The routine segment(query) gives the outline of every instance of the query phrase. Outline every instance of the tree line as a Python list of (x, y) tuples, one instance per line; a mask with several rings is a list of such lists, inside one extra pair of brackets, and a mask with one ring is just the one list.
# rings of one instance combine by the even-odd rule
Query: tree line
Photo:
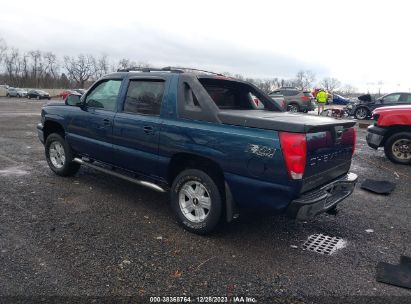
[[(128, 58), (124, 58), (117, 61), (113, 61), (105, 54), (96, 57), (90, 54), (79, 54), (76, 56), (65, 56), (60, 58), (52, 52), (46, 52), (35, 50), (24, 52), (14, 47), (7, 46), (5, 40), (0, 38), (0, 84), (7, 84), (14, 87), (35, 88), (86, 88), (93, 82), (105, 74), (121, 69), (133, 67), (150, 67), (150, 64), (143, 62), (137, 62)], [(345, 95), (351, 95), (356, 93), (356, 88), (349, 85), (343, 85), (337, 79), (328, 77), (316, 83), (316, 76), (311, 70), (300, 70), (293, 79), (287, 79), (275, 77), (262, 79), (256, 78), (244, 77), (243, 75), (224, 72), (222, 74), (239, 79), (248, 81), (254, 84), (264, 91), (268, 93), (280, 87), (289, 86), (296, 87), (302, 90), (309, 90), (315, 86), (325, 88), (327, 91), (338, 92)]]

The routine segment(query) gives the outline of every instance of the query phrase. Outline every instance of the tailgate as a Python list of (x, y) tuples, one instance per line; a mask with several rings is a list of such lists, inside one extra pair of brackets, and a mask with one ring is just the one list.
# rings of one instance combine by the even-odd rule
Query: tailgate
[(335, 179), (348, 172), (351, 164), (352, 155), (355, 147), (355, 129), (345, 127), (336, 123), (336, 125), (332, 127), (330, 126), (327, 131), (315, 132), (306, 134), (307, 146), (307, 156), (306, 165), (303, 178), (302, 193), (330, 182)]

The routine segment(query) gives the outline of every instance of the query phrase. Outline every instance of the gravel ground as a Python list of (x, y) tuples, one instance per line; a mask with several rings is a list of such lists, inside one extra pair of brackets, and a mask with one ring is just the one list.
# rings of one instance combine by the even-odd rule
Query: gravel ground
[[(50, 296), (82, 297), (133, 296), (149, 301), (148, 296), (243, 296), (256, 297), (260, 302), (290, 299), (297, 302), (318, 302), (332, 296), (349, 300), (374, 303), (378, 300), (403, 301), (411, 300), (411, 294), (408, 290), (375, 282), (375, 266), (379, 261), (398, 263), (400, 255), (411, 255), (411, 188), (411, 167), (393, 164), (386, 159), (383, 152), (370, 149), (365, 142), (366, 129), (358, 129), (358, 144), (351, 171), (359, 175), (359, 184), (367, 177), (388, 180), (397, 183), (394, 193), (386, 197), (368, 193), (357, 187), (353, 195), (343, 203), (337, 216), (322, 215), (310, 222), (298, 222), (282, 217), (242, 214), (240, 220), (225, 227), (213, 235), (204, 237), (191, 234), (179, 228), (171, 215), (167, 194), (160, 194), (84, 167), (72, 178), (57, 177), (47, 167), (43, 147), (37, 138), (36, 129), (42, 101), (0, 98), (0, 268), (0, 295), (21, 297)], [(329, 256), (301, 250), (301, 246), (308, 236), (317, 233), (341, 237), (347, 242), (346, 247)]]

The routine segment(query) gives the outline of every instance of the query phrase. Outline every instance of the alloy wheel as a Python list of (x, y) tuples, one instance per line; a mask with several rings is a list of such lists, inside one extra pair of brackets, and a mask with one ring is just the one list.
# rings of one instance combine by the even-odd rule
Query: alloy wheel
[(190, 221), (196, 223), (203, 222), (207, 218), (210, 213), (211, 207), (211, 198), (205, 186), (201, 183), (197, 181), (187, 181), (181, 188), (179, 195), (179, 204), (182, 214)]
[(49, 157), (51, 162), (55, 168), (59, 169), (63, 167), (65, 163), (66, 159), (64, 149), (61, 143), (57, 141), (53, 141), (50, 145), (49, 150)]

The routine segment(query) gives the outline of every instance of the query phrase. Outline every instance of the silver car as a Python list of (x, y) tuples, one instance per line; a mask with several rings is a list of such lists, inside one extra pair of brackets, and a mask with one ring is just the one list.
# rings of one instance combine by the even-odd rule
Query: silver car
[(7, 93), (6, 96), (9, 97), (26, 97), (27, 95), (27, 91), (23, 90), (24, 89), (10, 87), (7, 89)]
[(306, 112), (310, 111), (315, 110), (316, 105), (315, 103), (315, 99), (311, 92), (309, 91), (300, 90), (294, 87), (282, 87), (268, 94), (273, 97), (280, 94), (284, 96), (285, 102), (286, 107), (287, 111), (294, 112)]

